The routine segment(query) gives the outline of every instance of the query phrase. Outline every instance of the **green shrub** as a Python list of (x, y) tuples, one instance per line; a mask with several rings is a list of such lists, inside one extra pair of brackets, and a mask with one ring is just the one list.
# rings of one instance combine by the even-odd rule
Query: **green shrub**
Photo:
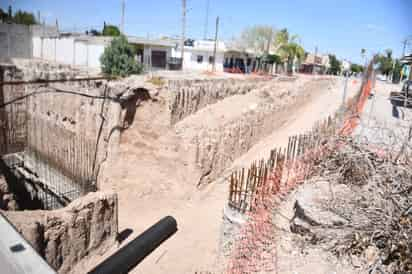
[(102, 32), (103, 36), (119, 36), (121, 35), (120, 31), (117, 26), (111, 25), (106, 25), (106, 23), (105, 22)]
[(129, 44), (125, 36), (121, 35), (121, 36), (114, 38), (109, 46), (105, 48), (104, 52), (100, 58), (102, 72), (115, 76), (120, 76), (124, 77), (133, 74), (138, 74), (142, 73), (143, 69), (142, 65), (136, 61), (135, 56), (135, 51), (134, 47)]

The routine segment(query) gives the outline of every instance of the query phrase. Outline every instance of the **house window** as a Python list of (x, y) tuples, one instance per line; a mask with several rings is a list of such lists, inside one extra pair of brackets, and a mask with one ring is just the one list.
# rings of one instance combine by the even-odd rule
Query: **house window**
[(197, 63), (202, 63), (203, 61), (203, 56), (201, 55), (197, 55)]
[(213, 64), (214, 57), (213, 56), (209, 56), (209, 64)]

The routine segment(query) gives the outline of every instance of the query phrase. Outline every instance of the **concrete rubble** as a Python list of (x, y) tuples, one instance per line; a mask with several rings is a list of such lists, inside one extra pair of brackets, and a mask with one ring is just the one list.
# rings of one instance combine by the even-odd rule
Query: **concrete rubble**
[(17, 229), (47, 261), (52, 267), (60, 273), (69, 273), (73, 266), (89, 254), (101, 254), (113, 246), (117, 245), (117, 239), (118, 229), (117, 212), (118, 208), (117, 195), (113, 193), (107, 193), (97, 192), (89, 194), (82, 198), (73, 202), (65, 208), (59, 210), (47, 211), (40, 210), (32, 211), (5, 211), (3, 212), (10, 221), (14, 224)]

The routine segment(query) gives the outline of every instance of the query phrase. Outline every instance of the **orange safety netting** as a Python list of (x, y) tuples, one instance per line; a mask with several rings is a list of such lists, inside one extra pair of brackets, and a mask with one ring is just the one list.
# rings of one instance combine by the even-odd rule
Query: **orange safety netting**
[[(287, 161), (275, 169), (267, 184), (260, 186), (264, 188), (256, 192), (261, 195), (266, 194), (258, 199), (253, 211), (248, 213), (248, 222), (241, 228), (240, 237), (236, 242), (229, 261), (226, 272), (231, 274), (256, 273), (268, 272), (273, 273), (277, 273), (277, 253), (276, 255), (275, 227), (273, 221), (273, 211), (279, 203), (281, 197), (283, 197), (301, 183), (309, 176), (314, 164), (323, 158), (336, 147), (331, 147), (326, 143), (312, 150), (306, 152), (297, 160), (290, 162)], [(354, 104), (348, 106), (350, 114), (345, 120), (343, 125), (338, 134), (342, 136), (347, 136), (351, 134), (359, 123), (359, 117), (363, 110), (372, 88), (372, 82), (369, 78), (361, 89), (358, 99)]]
[(366, 83), (362, 88), (357, 104), (355, 106), (352, 110), (350, 117), (347, 118), (340, 132), (340, 134), (344, 136), (348, 136), (353, 133), (354, 129), (358, 126), (360, 117), (360, 115), (362, 112), (370, 94), (372, 89), (372, 82), (369, 78)]

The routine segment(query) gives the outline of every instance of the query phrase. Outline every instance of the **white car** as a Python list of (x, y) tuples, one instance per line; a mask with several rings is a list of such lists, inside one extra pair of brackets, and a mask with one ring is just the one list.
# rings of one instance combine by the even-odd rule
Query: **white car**
[(386, 81), (387, 79), (388, 78), (384, 75), (377, 75), (376, 78), (381, 81)]

